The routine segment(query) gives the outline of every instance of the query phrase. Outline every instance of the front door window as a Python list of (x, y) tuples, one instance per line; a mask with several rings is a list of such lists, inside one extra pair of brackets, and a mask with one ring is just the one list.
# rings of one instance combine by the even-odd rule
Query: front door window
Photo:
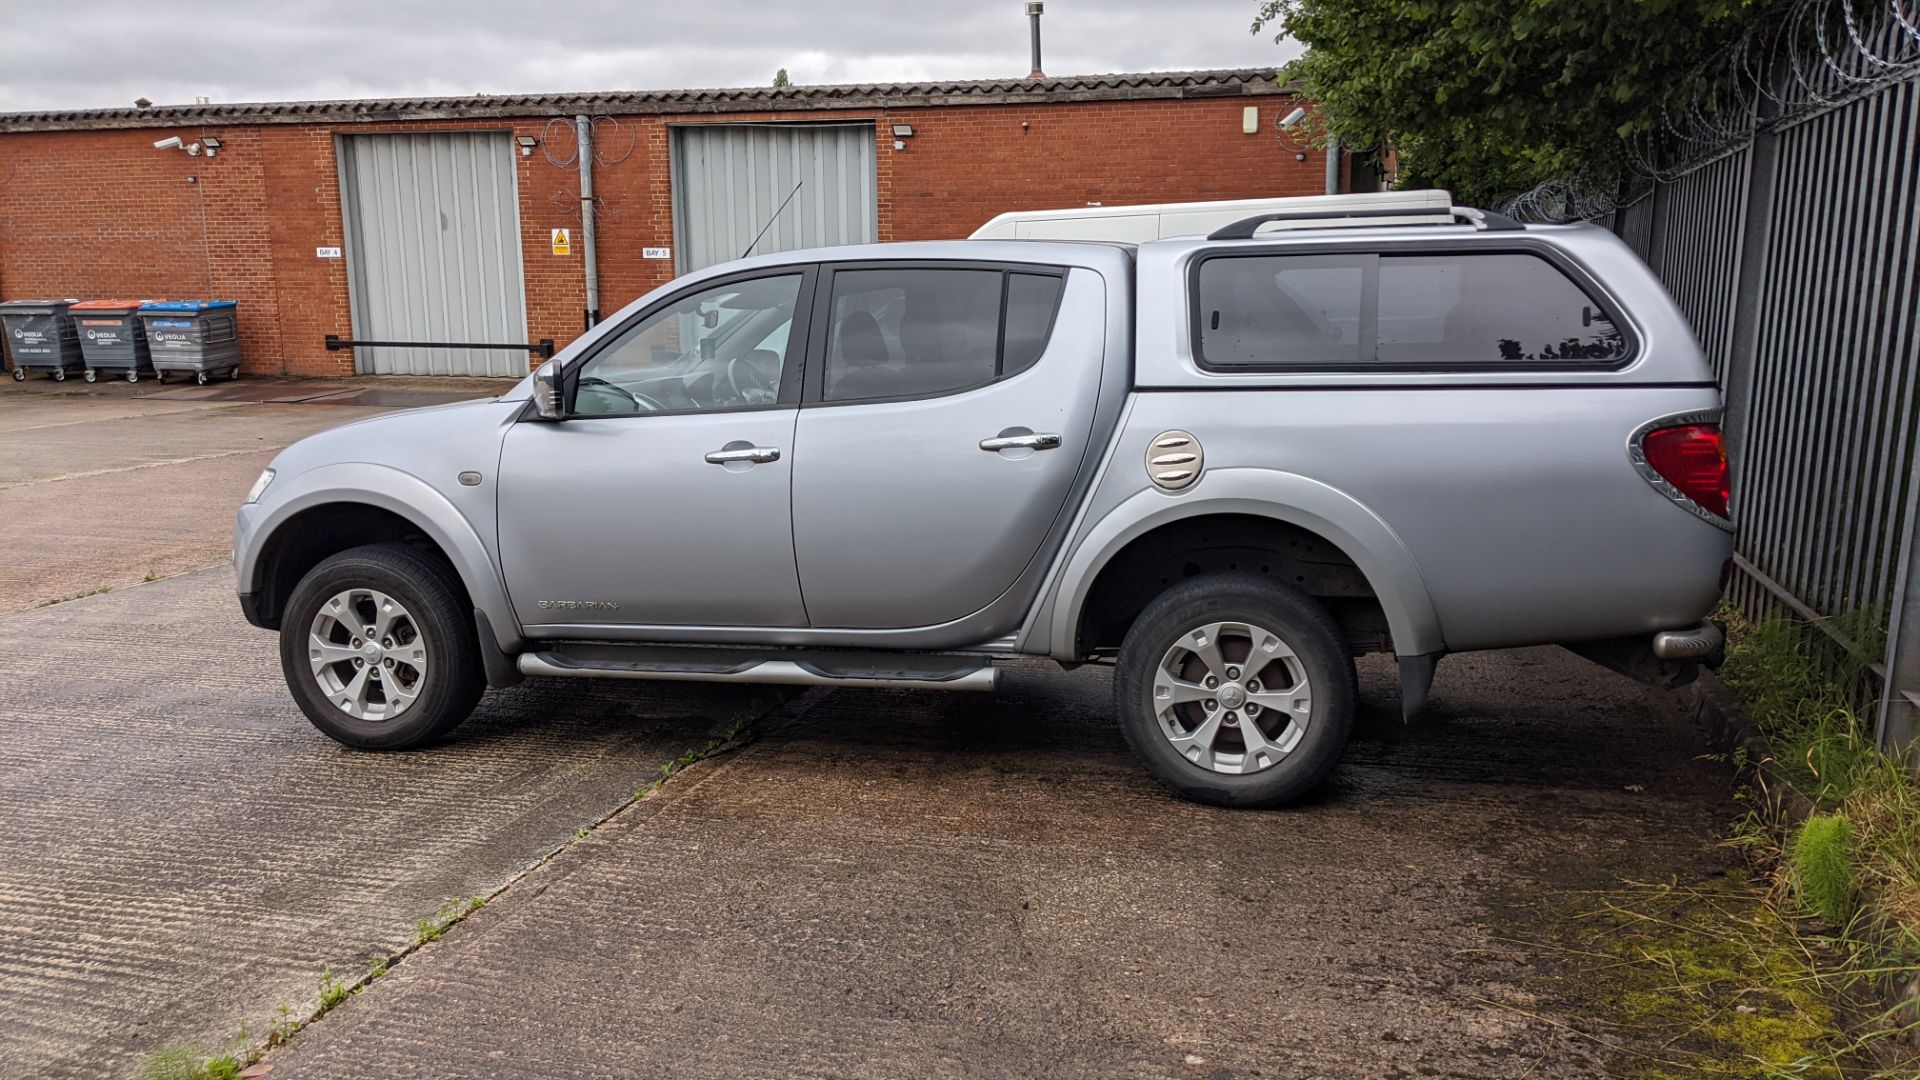
[(789, 333), (800, 297), (803, 274), (790, 274), (726, 283), (688, 296), (634, 324), (582, 363), (571, 412), (583, 416), (613, 416), (748, 408), (775, 404), (786, 371)]

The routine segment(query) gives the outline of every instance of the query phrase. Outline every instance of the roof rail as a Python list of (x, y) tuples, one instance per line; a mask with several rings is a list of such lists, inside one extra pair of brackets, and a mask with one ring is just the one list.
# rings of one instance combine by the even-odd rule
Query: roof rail
[[(1256, 215), (1232, 223), (1208, 235), (1208, 239), (1213, 241), (1252, 239), (1260, 227), (1269, 223), (1320, 221), (1329, 223), (1336, 219), (1404, 218), (1420, 216), (1420, 212), (1403, 209), (1366, 209), (1362, 210), (1330, 210), (1322, 212), (1285, 212)], [(1507, 231), (1522, 230), (1524, 226), (1506, 215), (1474, 208), (1455, 206), (1448, 211), (1449, 223), (1465, 223), (1483, 231)]]

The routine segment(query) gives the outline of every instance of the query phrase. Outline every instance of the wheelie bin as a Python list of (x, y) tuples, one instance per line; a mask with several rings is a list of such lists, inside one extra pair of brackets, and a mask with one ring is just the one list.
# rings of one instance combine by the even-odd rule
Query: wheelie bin
[(139, 310), (150, 352), (152, 365), (162, 382), (172, 373), (191, 373), (202, 386), (215, 376), (238, 378), (241, 358), (237, 332), (237, 302), (230, 300), (167, 300), (144, 303)]
[(84, 365), (74, 324), (68, 309), (76, 301), (66, 300), (17, 300), (0, 303), (0, 321), (12, 360), (12, 378), (16, 381), (24, 380), (29, 370), (46, 370), (57, 381), (63, 381), (69, 372), (83, 369)]
[(91, 384), (101, 371), (123, 372), (127, 382), (137, 382), (142, 373), (152, 373), (150, 353), (139, 311), (145, 300), (102, 299), (85, 301), (70, 306), (85, 364), (85, 380)]

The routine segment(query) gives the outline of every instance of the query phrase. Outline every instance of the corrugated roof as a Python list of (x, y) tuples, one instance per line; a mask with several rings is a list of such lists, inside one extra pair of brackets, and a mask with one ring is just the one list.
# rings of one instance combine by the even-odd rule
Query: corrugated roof
[(1018, 103), (1216, 97), (1293, 92), (1277, 83), (1278, 68), (1092, 75), (1049, 78), (634, 91), (208, 104), (0, 113), (0, 131), (287, 123), (384, 122), (448, 118), (542, 116), (566, 114), (679, 114)]

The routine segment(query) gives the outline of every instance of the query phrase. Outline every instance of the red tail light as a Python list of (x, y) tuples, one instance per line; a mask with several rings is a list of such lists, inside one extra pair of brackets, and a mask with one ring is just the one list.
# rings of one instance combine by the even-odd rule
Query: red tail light
[(1704, 423), (1661, 428), (1647, 432), (1641, 439), (1641, 452), (1648, 466), (1681, 495), (1718, 518), (1729, 519), (1730, 474), (1723, 436), (1717, 424)]

